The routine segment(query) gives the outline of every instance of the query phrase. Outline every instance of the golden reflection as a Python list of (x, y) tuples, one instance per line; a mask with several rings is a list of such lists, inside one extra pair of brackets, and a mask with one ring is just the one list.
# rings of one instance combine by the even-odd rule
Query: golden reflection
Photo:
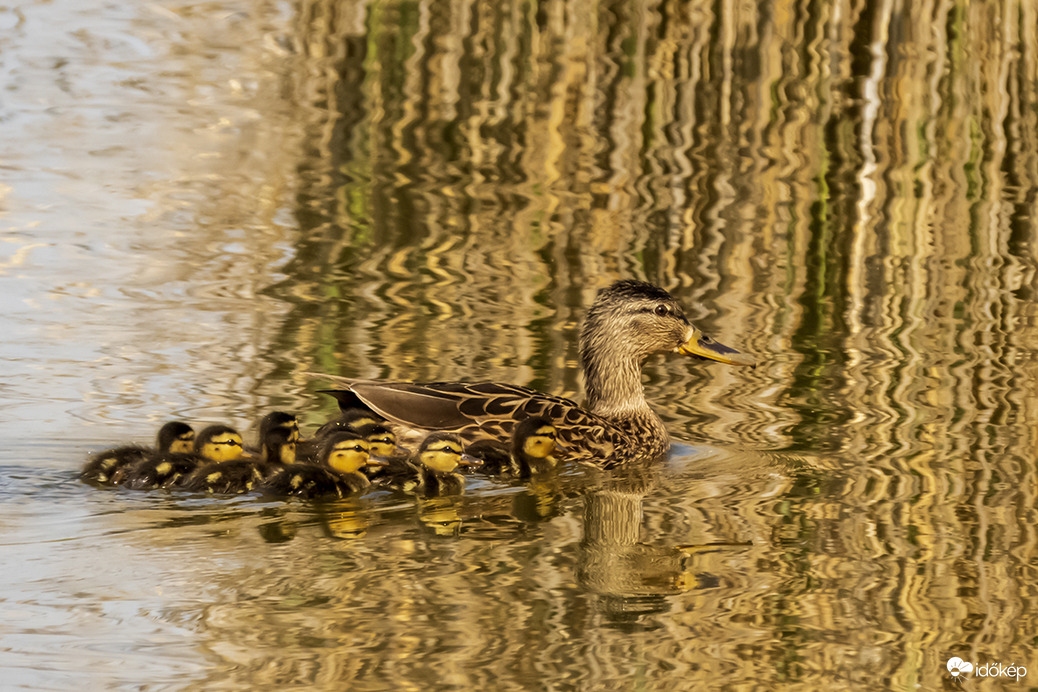
[[(557, 491), (534, 484), (512, 496), (494, 485), (457, 497), (407, 503), (379, 497), (370, 509), (318, 519), (293, 515), (241, 534), (238, 569), (193, 562), (213, 592), (170, 608), (169, 617), (195, 628), (199, 654), (215, 663), (206, 683), (239, 686), (291, 684), (342, 688), (344, 681), (389, 680), (393, 689), (416, 689), (431, 678), (462, 688), (524, 687), (550, 677), (587, 690), (629, 686), (633, 669), (647, 687), (941, 688), (949, 656), (1038, 666), (1038, 477), (1035, 470), (1038, 422), (1035, 195), (1038, 182), (1038, 10), (1033, 2), (773, 3), (548, 0), (544, 2), (300, 0), (275, 43), (288, 49), (253, 59), (262, 124), (213, 139), (220, 155), (190, 163), (198, 207), (176, 197), (182, 179), (156, 186), (159, 221), (197, 210), (190, 225), (206, 228), (211, 280), (184, 301), (250, 325), (214, 349), (190, 352), (219, 391), (250, 393), (247, 403), (211, 395), (206, 402), (256, 408), (272, 398), (312, 412), (321, 406), (302, 372), (423, 381), (495, 380), (571, 396), (581, 389), (575, 336), (596, 289), (618, 278), (645, 278), (673, 292), (703, 331), (764, 357), (753, 372), (650, 360), (643, 384), (676, 439), (712, 445), (615, 484), (562, 468)], [(155, 278), (191, 279), (199, 263), (187, 261)], [(251, 521), (238, 510), (209, 518), (220, 527)], [(275, 551), (251, 563), (248, 549)]]

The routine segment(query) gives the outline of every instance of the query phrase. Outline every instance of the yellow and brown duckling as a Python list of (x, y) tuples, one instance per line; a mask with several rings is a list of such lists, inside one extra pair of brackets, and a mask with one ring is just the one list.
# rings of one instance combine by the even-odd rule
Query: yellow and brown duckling
[(383, 423), (373, 422), (353, 426), (353, 431), (365, 438), (368, 443), (370, 456), (382, 459), (391, 459), (397, 452), (396, 436), (389, 426)]
[(114, 478), (120, 477), (131, 466), (159, 454), (175, 453), (187, 453), (192, 452), (195, 434), (191, 426), (181, 421), (171, 421), (163, 425), (157, 433), (157, 447), (153, 449), (138, 445), (128, 445), (108, 450), (94, 455), (85, 466), (80, 476), (84, 482), (102, 485), (115, 485)]
[(335, 433), (346, 432), (356, 432), (357, 428), (369, 425), (384, 424), (385, 420), (368, 410), (356, 408), (342, 410), (340, 415), (319, 427), (309, 439), (302, 442), (298, 445), (297, 454), (300, 460), (309, 463), (318, 463), (322, 455), (325, 440)]
[(345, 386), (345, 390), (329, 391), (340, 403), (357, 401), (397, 425), (419, 430), (456, 433), (469, 442), (490, 437), (507, 445), (517, 424), (532, 416), (543, 416), (555, 424), (565, 459), (607, 467), (660, 457), (670, 448), (667, 428), (646, 401), (641, 380), (642, 365), (650, 355), (669, 352), (734, 365), (755, 365), (755, 359), (710, 339), (688, 320), (681, 305), (665, 289), (637, 280), (621, 280), (599, 291), (585, 318), (578, 343), (586, 387), (587, 409), (571, 400), (504, 383), (439, 382), (433, 383), (392, 382), (321, 376)]
[(226, 461), (213, 461), (198, 468), (182, 479), (176, 482), (176, 486), (186, 490), (214, 494), (239, 494), (251, 491), (283, 469), (295, 464), (295, 453), (297, 432), (287, 427), (268, 427), (265, 431), (260, 459), (242, 458)]
[(556, 466), (556, 428), (546, 417), (534, 416), (525, 420), (518, 425), (513, 434), (510, 452), (496, 440), (485, 440), (474, 443), (466, 447), (466, 454), (482, 461), (482, 466), (475, 467), (478, 472), (490, 475), (525, 479), (547, 473)]
[(361, 471), (366, 465), (384, 463), (370, 459), (367, 440), (353, 432), (340, 432), (326, 436), (318, 464), (297, 464), (281, 469), (262, 483), (258, 489), (272, 495), (286, 497), (299, 497), (305, 499), (338, 499), (363, 490), (370, 486), (370, 481)]
[(270, 431), (276, 429), (285, 430), (290, 441), (296, 443), (300, 441), (299, 425), (296, 415), (283, 411), (275, 411), (265, 415), (260, 421), (258, 433), (258, 447), (245, 447), (248, 454), (263, 455), (265, 442)]
[(429, 497), (457, 494), (463, 494), (466, 480), (457, 470), (461, 465), (472, 463), (463, 457), (463, 447), (461, 439), (456, 435), (444, 433), (433, 433), (424, 439), (415, 455), (407, 464), (390, 470), (383, 481), (384, 485)]
[(240, 458), (243, 453), (243, 443), (241, 435), (234, 429), (225, 425), (213, 425), (202, 430), (195, 439), (193, 453), (177, 453), (159, 454), (131, 466), (118, 480), (119, 484), (131, 489), (144, 490), (163, 487), (167, 488), (175, 486), (198, 468), (211, 462), (229, 462)]
[(340, 415), (324, 424), (315, 432), (314, 437), (326, 436), (336, 432), (355, 431), (358, 427), (373, 424), (385, 424), (387, 420), (368, 409), (358, 408), (349, 408), (340, 411)]

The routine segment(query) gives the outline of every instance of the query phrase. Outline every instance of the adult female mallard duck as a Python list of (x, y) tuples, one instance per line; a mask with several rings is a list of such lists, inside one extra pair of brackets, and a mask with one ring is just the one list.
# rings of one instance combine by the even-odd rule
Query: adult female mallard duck
[(111, 485), (131, 466), (159, 454), (176, 453), (187, 453), (192, 451), (195, 435), (194, 431), (189, 424), (179, 421), (166, 422), (159, 430), (157, 437), (157, 447), (153, 449), (138, 445), (130, 445), (114, 448), (94, 455), (85, 466), (79, 477), (85, 482), (101, 485)]
[(193, 453), (180, 453), (158, 454), (131, 466), (118, 481), (122, 485), (132, 489), (143, 490), (172, 487), (200, 467), (211, 462), (227, 462), (236, 460), (243, 455), (243, 443), (241, 435), (231, 427), (224, 425), (214, 425), (206, 428), (199, 433), (195, 440)]
[(328, 392), (341, 401), (355, 399), (395, 424), (428, 431), (454, 432), (471, 441), (487, 438), (508, 442), (517, 423), (533, 416), (543, 416), (557, 428), (560, 457), (606, 467), (659, 457), (669, 449), (669, 435), (660, 417), (647, 405), (641, 381), (641, 368), (649, 355), (670, 352), (735, 365), (755, 365), (755, 359), (714, 341), (689, 322), (680, 304), (665, 290), (641, 281), (621, 280), (599, 291), (584, 321), (578, 348), (585, 379), (587, 409), (570, 400), (514, 385), (495, 383), (418, 383), (363, 380), (323, 376), (347, 388)]
[(281, 469), (257, 487), (260, 491), (277, 496), (292, 496), (307, 499), (338, 499), (365, 489), (370, 485), (370, 481), (361, 471), (367, 464), (381, 464), (369, 458), (368, 443), (364, 438), (354, 432), (339, 432), (330, 435), (324, 439), (319, 465), (307, 464), (297, 464)]
[(176, 486), (187, 490), (212, 494), (239, 494), (249, 492), (281, 470), (295, 464), (295, 450), (298, 431), (289, 426), (279, 427), (267, 426), (262, 441), (261, 458), (242, 458), (224, 461), (212, 461), (201, 466), (180, 480), (176, 481)]
[(496, 476), (528, 478), (546, 473), (555, 467), (557, 463), (555, 456), (557, 431), (548, 419), (541, 416), (535, 416), (526, 419), (517, 425), (513, 434), (510, 451), (496, 440), (482, 440), (466, 446), (465, 453), (482, 461), (482, 465), (475, 468), (478, 472)]

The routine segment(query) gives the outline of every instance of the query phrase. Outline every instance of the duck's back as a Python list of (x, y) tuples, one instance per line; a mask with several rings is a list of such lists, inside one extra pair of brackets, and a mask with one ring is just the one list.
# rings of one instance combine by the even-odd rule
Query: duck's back
[(428, 431), (450, 431), (471, 442), (486, 439), (498, 440), (508, 444), (517, 423), (534, 416), (544, 417), (557, 427), (559, 456), (568, 460), (616, 459), (619, 463), (623, 448), (631, 445), (644, 446), (637, 437), (638, 425), (619, 426), (602, 417), (583, 409), (574, 401), (516, 385), (497, 383), (468, 383), (446, 382), (425, 383), (391, 382), (329, 378), (344, 385), (372, 410), (398, 425)]

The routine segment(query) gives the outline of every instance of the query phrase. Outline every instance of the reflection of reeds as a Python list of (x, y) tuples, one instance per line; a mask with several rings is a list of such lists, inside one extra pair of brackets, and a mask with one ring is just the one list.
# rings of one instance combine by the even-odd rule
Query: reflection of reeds
[[(742, 497), (733, 514), (772, 520), (776, 550), (757, 578), (775, 588), (754, 598), (750, 580), (733, 587), (746, 636), (730, 647), (662, 642), (644, 653), (653, 683), (705, 670), (723, 677), (720, 662), (759, 681), (760, 661), (781, 680), (818, 687), (865, 680), (889, 687), (938, 686), (947, 653), (1025, 663), (1038, 670), (1033, 644), (1021, 634), (1035, 631), (1035, 477), (1034, 258), (1038, 146), (1038, 15), (1033, 2), (636, 3), (329, 2), (298, 2), (276, 116), (298, 123), (300, 148), (277, 159), (294, 171), (296, 228), (254, 237), (257, 275), (244, 278), (266, 286), (279, 244), (291, 243), (292, 255), (271, 295), (291, 308), (259, 341), (266, 358), (281, 364), (273, 389), (298, 370), (416, 379), (495, 378), (571, 393), (579, 389), (573, 343), (580, 314), (598, 286), (623, 275), (647, 278), (675, 291), (708, 333), (763, 356), (755, 373), (653, 360), (647, 368), (647, 387), (679, 437), (787, 451), (810, 459), (775, 499), (761, 505)], [(566, 629), (587, 616), (578, 597), (561, 606), (545, 584), (572, 567), (541, 555), (530, 578), (477, 599), (487, 582), (437, 573), (438, 594), (411, 595), (423, 603), (467, 603), (460, 630), (521, 615), (527, 638), (496, 647), (540, 645), (559, 652)], [(403, 615), (379, 636), (403, 671), (418, 672)], [(578, 686), (594, 687), (620, 673), (599, 656), (620, 646), (603, 634), (581, 654), (602, 673)], [(408, 612), (407, 596), (376, 587), (365, 597), (395, 613)], [(212, 207), (231, 200), (251, 199), (255, 190), (217, 190)], [(470, 656), (508, 678), (531, 662), (500, 665)], [(698, 503), (674, 497), (670, 510), (698, 516)], [(287, 398), (308, 402), (299, 384)], [(212, 225), (235, 227), (233, 213)]]

